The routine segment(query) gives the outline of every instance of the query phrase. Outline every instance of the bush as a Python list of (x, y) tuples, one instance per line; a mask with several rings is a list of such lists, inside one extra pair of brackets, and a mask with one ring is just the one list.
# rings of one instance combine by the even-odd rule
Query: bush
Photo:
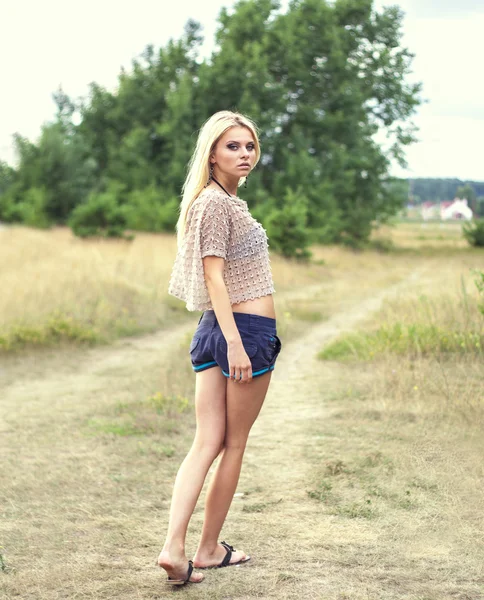
[(484, 315), (484, 271), (475, 270), (476, 277), (475, 284), (480, 294), (482, 302), (479, 304), (479, 308), (480, 312)]
[(13, 191), (13, 187), (6, 192), (0, 195), (0, 221), (7, 222), (7, 223), (22, 222), (23, 220), (23, 214), (22, 207), (20, 203), (16, 201), (14, 192)]
[(125, 216), (128, 229), (139, 231), (173, 231), (175, 227), (178, 216), (178, 210), (179, 201), (175, 198), (171, 198), (165, 202), (162, 201), (163, 195), (160, 189), (153, 186), (140, 190), (136, 190), (130, 193), (127, 202), (123, 207), (123, 211)]
[(299, 190), (295, 191), (290, 188), (287, 188), (282, 209), (272, 208), (264, 220), (271, 246), (285, 257), (305, 260), (311, 257), (311, 253), (307, 248), (311, 242), (310, 232), (307, 227), (307, 220), (308, 200)]
[(47, 228), (50, 226), (50, 221), (47, 215), (46, 208), (47, 199), (45, 189), (35, 187), (28, 189), (24, 196), (24, 200), (17, 205), (17, 209), (21, 215), (23, 223), (32, 227)]
[(0, 220), (11, 223), (16, 222), (20, 222), (33, 227), (44, 228), (48, 228), (51, 223), (46, 211), (47, 199), (45, 188), (33, 187), (24, 192), (18, 192), (13, 185), (6, 193), (0, 196)]
[(107, 237), (125, 237), (124, 233), (127, 226), (126, 218), (123, 208), (118, 205), (115, 191), (109, 189), (103, 193), (92, 193), (89, 197), (87, 202), (77, 206), (72, 213), (68, 223), (72, 229), (74, 234), (80, 237), (98, 236)]
[(473, 222), (468, 222), (463, 225), (463, 234), (466, 240), (473, 246), (480, 247), (484, 247), (484, 219), (480, 219)]

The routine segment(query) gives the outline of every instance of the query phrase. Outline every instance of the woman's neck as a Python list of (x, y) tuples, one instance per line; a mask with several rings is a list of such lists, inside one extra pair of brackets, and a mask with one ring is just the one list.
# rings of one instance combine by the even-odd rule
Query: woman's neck
[[(239, 178), (236, 178), (225, 175), (217, 170), (214, 170), (213, 179), (223, 186), (228, 193), (235, 196), (237, 195), (237, 191)], [(215, 184), (218, 188), (217, 184)]]

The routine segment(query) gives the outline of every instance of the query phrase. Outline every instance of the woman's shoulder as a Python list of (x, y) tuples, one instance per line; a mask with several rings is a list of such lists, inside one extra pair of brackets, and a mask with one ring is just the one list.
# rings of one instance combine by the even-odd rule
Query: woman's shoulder
[(202, 190), (196, 200), (204, 205), (209, 202), (213, 202), (228, 208), (229, 212), (238, 212), (247, 210), (247, 202), (239, 197), (234, 195), (228, 195), (222, 190), (215, 187), (210, 187)]
[(201, 191), (199, 195), (195, 197), (188, 212), (187, 220), (192, 225), (198, 227), (202, 221), (204, 221), (221, 218), (226, 219), (231, 219), (232, 208), (231, 203), (231, 198), (215, 189), (208, 188)]
[(217, 213), (229, 214), (233, 214), (236, 206), (239, 202), (235, 196), (229, 196), (221, 190), (220, 191), (214, 188), (206, 188), (198, 195), (194, 201), (194, 207), (197, 212), (201, 212), (205, 214)]
[(196, 198), (195, 201), (202, 203), (212, 200), (219, 202), (226, 203), (232, 199), (225, 192), (216, 188), (209, 188), (204, 188), (199, 194)]

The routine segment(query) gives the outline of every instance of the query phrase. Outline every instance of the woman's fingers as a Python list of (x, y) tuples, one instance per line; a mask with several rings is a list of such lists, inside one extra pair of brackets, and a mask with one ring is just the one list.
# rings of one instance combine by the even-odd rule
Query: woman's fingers
[(230, 367), (230, 379), (237, 383), (249, 383), (252, 379), (252, 366), (250, 365), (247, 367)]
[(245, 376), (246, 377), (242, 380), (246, 383), (250, 383), (252, 380), (252, 368), (251, 366), (247, 368)]
[(247, 366), (249, 367), (240, 367), (240, 369), (237, 369), (237, 373), (235, 377), (235, 381), (238, 383), (248, 383), (253, 380), (252, 379), (252, 365)]

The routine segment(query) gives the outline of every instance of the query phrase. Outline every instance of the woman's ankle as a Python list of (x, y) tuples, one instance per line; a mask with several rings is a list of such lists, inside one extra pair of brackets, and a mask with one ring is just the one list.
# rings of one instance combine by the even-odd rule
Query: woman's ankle
[(177, 540), (166, 540), (161, 552), (167, 552), (168, 554), (177, 556), (185, 554), (185, 545), (183, 541)]
[(218, 546), (218, 540), (211, 540), (207, 541), (200, 542), (196, 551), (196, 555), (211, 556), (215, 554), (217, 550)]

